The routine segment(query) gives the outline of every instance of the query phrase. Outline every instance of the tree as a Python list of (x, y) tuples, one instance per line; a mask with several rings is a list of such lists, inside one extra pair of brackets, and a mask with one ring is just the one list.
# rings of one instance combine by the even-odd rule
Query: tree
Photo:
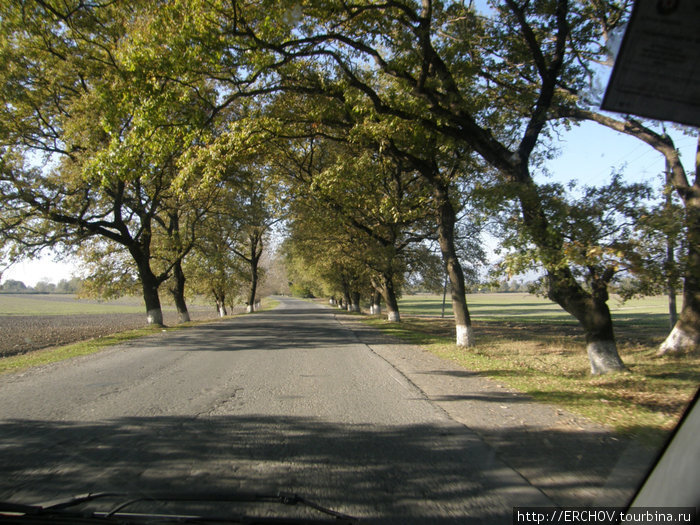
[(189, 255), (184, 263), (184, 272), (188, 275), (191, 288), (194, 292), (213, 299), (220, 317), (225, 317), (228, 313), (227, 306), (231, 306), (240, 289), (241, 285), (244, 280), (244, 270), (240, 260), (231, 251), (221, 248), (222, 237), (211, 236), (206, 233), (199, 238), (196, 248)]
[[(212, 141), (198, 146), (188, 156), (188, 172), (204, 176), (216, 189), (212, 205), (205, 213), (203, 221), (209, 244), (229, 251), (243, 261), (247, 269), (249, 285), (246, 302), (249, 312), (253, 312), (258, 301), (258, 288), (261, 275), (260, 261), (271, 229), (284, 217), (284, 204), (278, 178), (272, 165), (273, 150), (269, 146), (269, 133), (256, 124), (254, 119), (239, 118), (235, 113), (229, 114), (230, 118), (225, 118)], [(204, 250), (204, 254), (214, 255), (211, 250)]]
[(79, 294), (82, 284), (80, 278), (74, 277), (69, 280), (65, 279), (61, 279), (56, 286), (55, 293), (62, 294)]
[(202, 94), (213, 94), (200, 84), (199, 98), (172, 82), (159, 81), (147, 74), (147, 68), (136, 68), (130, 58), (122, 56), (129, 31), (139, 27), (139, 19), (147, 12), (138, 5), (114, 4), (99, 6), (84, 4), (57, 7), (41, 2), (29, 5), (10, 4), (3, 7), (0, 59), (4, 73), (0, 85), (3, 101), (0, 117), (5, 124), (0, 132), (1, 176), (3, 207), (1, 224), (6, 245), (21, 247), (10, 255), (31, 254), (47, 246), (61, 246), (70, 251), (94, 236), (123, 247), (135, 262), (150, 323), (163, 324), (158, 288), (168, 277), (176, 261), (156, 273), (152, 266), (154, 223), (164, 220), (161, 214), (164, 204), (174, 197), (177, 177), (176, 160), (196, 135), (202, 114)]
[[(619, 175), (613, 177), (610, 183), (602, 187), (583, 187), (578, 198), (569, 194), (576, 188), (573, 184), (568, 193), (560, 184), (552, 184), (540, 187), (543, 205), (549, 224), (558, 231), (564, 240), (562, 251), (565, 257), (561, 261), (572, 273), (581, 286), (599, 305), (595, 311), (605, 311), (611, 285), (623, 275), (638, 271), (640, 261), (646, 259), (649, 245), (638, 233), (638, 225), (645, 212), (644, 203), (650, 198), (651, 189), (643, 184), (624, 184)], [(526, 230), (517, 224), (523, 219), (506, 207), (502, 226), (505, 231), (503, 246), (509, 251), (503, 263), (508, 277), (539, 269), (542, 259), (539, 246), (533, 243)], [(547, 274), (539, 284), (539, 291), (547, 291)], [(589, 356), (592, 366), (596, 366), (595, 356)], [(614, 333), (607, 336), (614, 340)]]
[(681, 277), (685, 263), (685, 235), (683, 221), (683, 208), (677, 201), (672, 188), (668, 185), (662, 190), (662, 200), (641, 210), (637, 226), (637, 234), (641, 248), (635, 258), (631, 278), (622, 283), (617, 290), (619, 295), (626, 299), (639, 295), (654, 295), (667, 294), (669, 301), (669, 311), (670, 331), (674, 328), (678, 320), (676, 300), (677, 291), (680, 289)]
[(319, 221), (316, 211), (307, 209), (308, 215), (292, 212), (296, 219), (290, 224), (288, 237), (285, 242), (284, 249), (292, 289), (318, 296), (337, 297), (339, 305), (350, 311), (360, 311), (360, 301), (362, 296), (367, 294), (373, 288), (367, 268), (357, 256), (357, 247), (353, 243), (353, 238), (341, 229), (328, 228), (334, 223), (326, 223)]
[[(598, 69), (591, 66), (591, 54), (582, 63), (586, 68), (587, 84), (577, 86), (560, 84), (558, 88), (561, 95), (557, 106), (551, 112), (551, 118), (563, 120), (567, 124), (573, 121), (586, 121), (595, 122), (612, 130), (639, 139), (664, 156), (667, 167), (667, 183), (678, 196), (684, 209), (683, 218), (686, 251), (684, 258), (686, 262), (683, 272), (683, 304), (680, 316), (666, 339), (659, 348), (659, 354), (674, 353), (696, 349), (700, 343), (700, 274), (700, 195), (700, 136), (696, 130), (684, 129), (684, 133), (698, 137), (698, 146), (694, 164), (694, 179), (690, 169), (685, 168), (671, 136), (667, 134), (665, 124), (636, 118), (629, 115), (612, 116), (598, 110), (602, 96), (599, 86)], [(586, 11), (588, 25), (597, 27), (598, 38), (591, 41), (591, 47), (596, 48), (595, 56), (599, 58), (596, 63), (610, 67), (614, 63), (612, 50), (609, 45), (621, 31), (622, 23), (630, 19), (632, 1), (602, 3), (602, 8)]]
[(10, 279), (0, 285), (0, 291), (3, 293), (33, 293), (32, 289), (27, 287), (24, 282)]
[[(336, 138), (329, 132), (325, 133), (317, 127), (316, 132), (319, 136), (282, 145), (284, 163), (293, 168), (287, 170), (290, 189), (296, 203), (303, 203), (291, 218), (305, 222), (315, 221), (324, 225), (341, 242), (349, 243), (358, 263), (364, 267), (375, 291), (385, 300), (388, 320), (399, 321), (398, 299), (405, 274), (418, 252), (414, 248), (416, 244), (433, 235), (432, 218), (434, 213), (430, 203), (430, 192), (416, 172), (405, 168), (400, 161), (357, 138), (350, 142)], [(372, 307), (376, 310), (377, 298), (373, 296)]]
[(619, 120), (585, 107), (585, 100), (577, 99), (583, 107), (573, 104), (561, 107), (556, 111), (559, 117), (593, 121), (616, 131), (639, 139), (663, 155), (666, 160), (668, 168), (668, 181), (683, 205), (683, 226), (686, 238), (684, 244), (686, 249), (683, 276), (683, 304), (680, 316), (666, 339), (659, 348), (659, 354), (676, 353), (695, 349), (700, 343), (700, 183), (700, 136), (699, 139), (693, 180), (689, 175), (684, 166), (672, 139), (664, 130), (660, 132), (653, 129), (653, 124), (646, 124), (629, 116)]
[[(289, 295), (291, 291), (289, 285), (287, 269), (285, 265), (285, 261), (281, 249), (281, 245), (273, 246), (272, 249), (268, 243), (268, 248), (263, 254), (261, 265), (265, 272), (265, 279), (261, 286), (260, 296), (265, 297), (271, 295)], [(281, 241), (282, 232), (278, 230), (276, 233), (279, 240)]]

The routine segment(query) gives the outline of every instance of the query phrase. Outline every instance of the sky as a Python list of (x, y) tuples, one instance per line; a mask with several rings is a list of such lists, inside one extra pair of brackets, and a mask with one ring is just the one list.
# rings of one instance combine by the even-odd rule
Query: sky
[[(548, 163), (548, 168), (552, 173), (552, 181), (565, 182), (576, 180), (588, 185), (602, 185), (610, 181), (611, 172), (615, 169), (623, 168), (624, 177), (627, 182), (656, 182), (658, 176), (664, 172), (665, 164), (663, 156), (652, 148), (638, 139), (621, 134), (595, 123), (585, 123), (562, 135), (560, 145), (562, 152), (559, 157)], [(675, 129), (666, 130), (681, 152), (681, 159), (687, 171), (693, 173), (697, 138), (685, 135)]]
[[(560, 146), (561, 154), (547, 165), (552, 175), (550, 179), (540, 178), (540, 182), (548, 181), (565, 183), (571, 180), (576, 180), (585, 185), (602, 185), (609, 182), (612, 170), (624, 167), (624, 179), (629, 182), (657, 182), (665, 166), (663, 156), (637, 139), (625, 136), (594, 123), (585, 123), (561, 135)], [(54, 256), (47, 254), (43, 259), (20, 263), (3, 273), (2, 280), (13, 279), (22, 281), (29, 286), (34, 286), (38, 281), (45, 280), (56, 283), (63, 279), (69, 279), (77, 270), (77, 262), (72, 260), (55, 261)], [(688, 171), (692, 171), (697, 138), (682, 135), (679, 131), (669, 130), (681, 152), (681, 157)]]

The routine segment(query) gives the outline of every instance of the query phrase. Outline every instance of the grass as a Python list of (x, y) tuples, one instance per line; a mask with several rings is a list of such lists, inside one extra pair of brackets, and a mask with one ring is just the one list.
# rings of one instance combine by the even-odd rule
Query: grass
[[(525, 293), (486, 293), (468, 295), (467, 300), (470, 313), (474, 320), (491, 321), (505, 320), (509, 321), (562, 323), (576, 325), (576, 321), (556, 304), (546, 299)], [(629, 324), (651, 326), (662, 329), (668, 326), (668, 300), (664, 297), (647, 297), (623, 302), (615, 296), (608, 303), (616, 324)], [(425, 295), (406, 296), (399, 301), (400, 312), (409, 315), (440, 317), (442, 310), (442, 295)], [(452, 317), (451, 303), (448, 296), (445, 307), (445, 317)], [(678, 304), (682, 302), (679, 297)]]
[[(476, 348), (466, 350), (457, 348), (453, 343), (454, 325), (451, 320), (430, 318), (404, 318), (403, 323), (388, 323), (375, 317), (366, 321), (391, 334), (427, 348), (440, 357), (454, 361), (466, 369), (476, 371), (529, 395), (535, 400), (555, 404), (613, 428), (622, 435), (634, 436), (652, 445), (660, 445), (675, 425), (700, 384), (700, 356), (656, 357), (656, 350), (669, 328), (664, 312), (664, 298), (650, 298), (623, 305), (612, 303), (617, 330), (619, 353), (630, 371), (594, 377), (590, 375), (582, 332), (576, 322), (566, 319), (542, 299), (518, 294), (486, 294), (470, 296), (469, 300), (477, 342)], [(428, 315), (441, 307), (441, 296), (405, 297), (400, 304), (404, 316), (409, 312)]]
[[(83, 299), (71, 294), (0, 294), (0, 316), (34, 316), (67, 315), (143, 313), (145, 308), (143, 299), (134, 295), (108, 301), (91, 299)], [(201, 297), (188, 298), (188, 308), (193, 309), (205, 307), (212, 310), (211, 302)], [(166, 293), (161, 299), (163, 311), (174, 311), (175, 307)]]
[(78, 299), (73, 295), (62, 295), (54, 294), (50, 295), (36, 294), (0, 294), (0, 315), (7, 316), (15, 316), (19, 315), (26, 316), (69, 315), (102, 314), (142, 313), (144, 309), (143, 302), (131, 298), (114, 301), (104, 302)]
[[(68, 345), (43, 349), (9, 357), (0, 358), (0, 375), (8, 373), (17, 373), (33, 367), (49, 364), (80, 356), (96, 353), (105, 348), (127, 341), (143, 337), (152, 336), (165, 332), (184, 329), (217, 321), (207, 320), (205, 321), (195, 321), (169, 327), (153, 326), (148, 326), (139, 329), (125, 331)], [(272, 310), (278, 306), (279, 301), (263, 298), (261, 311)], [(237, 314), (231, 317), (249, 314)]]

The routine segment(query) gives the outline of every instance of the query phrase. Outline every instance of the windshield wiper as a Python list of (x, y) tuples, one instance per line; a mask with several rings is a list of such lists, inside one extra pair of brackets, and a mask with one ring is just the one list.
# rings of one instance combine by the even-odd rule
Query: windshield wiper
[[(150, 493), (146, 495), (108, 492), (100, 492), (80, 495), (63, 500), (34, 505), (0, 502), (0, 524), (86, 523), (122, 523), (126, 524), (161, 523), (221, 523), (264, 524), (357, 524), (360, 520), (325, 507), (296, 494), (283, 492), (268, 494), (238, 492), (232, 493)], [(259, 516), (228, 514), (215, 515), (194, 513), (171, 513), (127, 512), (128, 508), (139, 503), (178, 503), (193, 504), (200, 503), (237, 504), (256, 503), (279, 504), (285, 506), (301, 506), (313, 509), (324, 516), (315, 518), (310, 517)], [(98, 500), (109, 500), (116, 501), (109, 510), (80, 510), (75, 508)]]

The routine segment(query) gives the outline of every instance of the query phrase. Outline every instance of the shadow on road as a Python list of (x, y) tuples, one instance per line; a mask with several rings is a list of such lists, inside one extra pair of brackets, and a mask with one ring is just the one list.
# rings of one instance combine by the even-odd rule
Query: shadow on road
[[(523, 492), (522, 478), (508, 474), (502, 463), (473, 434), (437, 425), (398, 426), (374, 429), (364, 425), (342, 425), (305, 418), (262, 416), (215, 416), (211, 417), (130, 417), (91, 423), (12, 420), (0, 423), (0, 498), (33, 502), (92, 491), (114, 490), (140, 492), (171, 490), (220, 491), (293, 491), (340, 511), (367, 518), (371, 523), (466, 523), (510, 523), (512, 506), (532, 504), (530, 486)], [(501, 444), (511, 455), (526, 440), (596, 442), (600, 436), (551, 431), (537, 435), (520, 435), (512, 429)], [(552, 477), (569, 475), (554, 465), (547, 465)]]
[[(348, 330), (335, 323), (332, 311), (325, 308), (308, 308), (302, 309), (284, 308), (206, 325), (179, 332), (170, 332), (166, 339), (157, 338), (139, 340), (131, 344), (146, 347), (163, 347), (170, 350), (203, 351), (216, 351), (277, 350), (292, 348), (300, 348), (311, 349), (348, 344)], [(293, 334), (293, 337), (280, 337), (280, 334)]]

